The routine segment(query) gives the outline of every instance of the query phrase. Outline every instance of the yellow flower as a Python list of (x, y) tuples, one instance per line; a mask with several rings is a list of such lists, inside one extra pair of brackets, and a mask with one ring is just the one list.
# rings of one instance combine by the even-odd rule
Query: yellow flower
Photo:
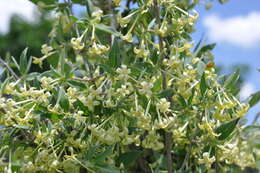
[(39, 65), (42, 69), (43, 60), (45, 59), (41, 58), (33, 57), (33, 63)]
[(121, 0), (113, 0), (114, 4), (116, 7), (120, 6)]
[(91, 16), (94, 17), (101, 17), (103, 15), (103, 11), (100, 9), (95, 10), (94, 12), (92, 12)]
[(89, 52), (90, 54), (94, 54), (99, 55), (104, 53), (108, 51), (109, 51), (110, 47), (109, 46), (101, 45), (103, 44), (98, 44), (94, 42), (92, 46), (92, 47), (89, 48)]
[(205, 165), (209, 170), (212, 164), (213, 163), (214, 163), (216, 159), (215, 160), (215, 156), (212, 156), (210, 159), (210, 154), (208, 152), (204, 152), (203, 155), (202, 159), (200, 159), (198, 160), (199, 164), (205, 164)]
[(159, 103), (157, 103), (157, 106), (160, 111), (164, 113), (167, 112), (171, 111), (170, 110), (169, 107), (170, 109), (170, 102), (168, 102), (165, 98), (161, 98), (163, 99), (160, 99)]
[(126, 67), (128, 66), (124, 65), (120, 65), (122, 66), (115, 71), (119, 74), (118, 79), (121, 80), (127, 80), (129, 77), (130, 72), (131, 74), (131, 70)]
[(132, 42), (133, 42), (132, 34), (131, 33), (127, 33), (125, 36), (121, 36), (121, 40), (122, 39), (126, 41), (131, 43)]
[(47, 45), (48, 44), (43, 44), (41, 48), (41, 52), (43, 55), (47, 55), (54, 49), (52, 47)]
[(84, 43), (81, 43), (82, 39), (81, 37), (77, 38), (72, 38), (71, 41), (72, 46), (74, 50), (79, 51), (83, 49), (85, 45)]
[(147, 57), (149, 54), (149, 50), (146, 50), (145, 45), (143, 40), (142, 42), (139, 49), (135, 48), (134, 47), (134, 52), (137, 56), (138, 57)]
[(89, 96), (86, 98), (85, 105), (92, 111), (93, 111), (95, 106), (99, 105), (99, 102), (95, 100), (94, 100), (93, 96)]
[(151, 96), (152, 95), (152, 91), (151, 90), (153, 87), (153, 83), (148, 82), (144, 81), (139, 84), (141, 85), (139, 91), (141, 94), (146, 94), (144, 95)]

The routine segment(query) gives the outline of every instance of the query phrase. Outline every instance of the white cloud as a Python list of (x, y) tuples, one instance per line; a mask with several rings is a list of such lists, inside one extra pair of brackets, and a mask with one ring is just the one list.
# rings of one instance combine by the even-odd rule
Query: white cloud
[(12, 15), (16, 14), (22, 17), (28, 21), (31, 22), (35, 21), (37, 15), (38, 16), (39, 16), (39, 12), (37, 11), (37, 7), (33, 4), (27, 0), (0, 0), (0, 31), (1, 33), (5, 33), (8, 32), (9, 28), (10, 19), (12, 16)]
[(203, 22), (204, 26), (208, 29), (208, 33), (209, 37), (212, 41), (221, 42), (221, 41), (242, 47), (248, 48), (255, 47), (259, 44), (260, 44), (260, 12), (252, 12), (247, 15), (243, 16), (225, 17), (222, 18), (217, 15), (211, 15), (204, 18)]
[(255, 86), (251, 83), (247, 83), (247, 82), (243, 84), (240, 91), (239, 95), (240, 95), (241, 100), (243, 100), (247, 99), (250, 95), (254, 93), (256, 89), (255, 90)]

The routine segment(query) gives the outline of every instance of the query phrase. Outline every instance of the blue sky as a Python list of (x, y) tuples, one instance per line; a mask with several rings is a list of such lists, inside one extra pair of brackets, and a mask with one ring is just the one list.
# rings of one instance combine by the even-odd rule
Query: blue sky
[[(207, 43), (217, 42), (217, 46), (213, 51), (217, 65), (220, 65), (225, 68), (224, 73), (230, 73), (230, 67), (235, 64), (248, 64), (251, 70), (245, 77), (245, 83), (242, 89), (241, 98), (244, 99), (251, 94), (257, 91), (260, 91), (260, 73), (255, 69), (260, 68), (260, 0), (230, 0), (223, 5), (215, 2), (210, 10), (205, 10), (203, 2), (199, 7), (196, 8), (200, 15), (196, 28), (196, 32), (192, 35), (195, 42), (199, 40), (204, 33)], [(17, 13), (24, 17), (29, 21), (34, 21), (34, 17), (37, 12), (34, 6), (26, 0), (0, 0), (0, 32), (5, 33), (8, 31), (8, 25), (10, 17), (13, 13)], [(259, 104), (249, 111), (248, 118), (250, 124), (255, 114), (260, 111), (260, 104)]]

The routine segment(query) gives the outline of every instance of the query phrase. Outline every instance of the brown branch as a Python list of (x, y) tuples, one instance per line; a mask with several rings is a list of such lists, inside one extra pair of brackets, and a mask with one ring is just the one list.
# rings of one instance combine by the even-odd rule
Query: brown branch
[[(173, 144), (172, 139), (172, 133), (168, 132), (165, 132), (165, 147), (166, 155), (167, 169), (168, 173), (172, 173), (173, 172), (172, 159), (172, 155), (171, 153)], [(164, 57), (162, 57), (163, 53), (164, 46), (163, 45), (163, 38), (159, 35), (158, 34), (159, 40), (159, 45), (161, 56), (160, 60), (160, 64), (162, 67), (162, 75), (163, 81), (162, 86), (164, 90), (167, 88), (167, 80), (166, 75), (164, 71), (163, 62)], [(160, 7), (157, 1), (158, 0), (153, 0), (154, 4), (155, 11), (156, 21), (158, 25), (159, 28), (161, 24), (160, 13)], [(172, 104), (172, 99), (169, 97), (166, 99), (171, 102), (171, 106)]]

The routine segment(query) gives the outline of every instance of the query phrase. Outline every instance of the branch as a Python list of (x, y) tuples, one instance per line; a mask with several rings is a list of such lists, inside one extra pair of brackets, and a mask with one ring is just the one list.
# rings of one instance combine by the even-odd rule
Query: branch
[(0, 56), (0, 63), (4, 65), (15, 79), (18, 80), (19, 80), (19, 78), (8, 64), (9, 63), (6, 63)]
[[(171, 154), (173, 142), (172, 141), (172, 133), (168, 132), (165, 132), (165, 145), (166, 155), (167, 169), (168, 173), (172, 173), (173, 172), (172, 161), (172, 154)], [(156, 21), (158, 25), (159, 28), (161, 24), (160, 13), (160, 7), (157, 1), (158, 0), (153, 0), (154, 4), (155, 11)], [(162, 74), (163, 82), (162, 86), (164, 90), (167, 88), (167, 82), (166, 75), (164, 71), (163, 62), (164, 57), (161, 57), (160, 60), (160, 64), (162, 67)], [(159, 39), (159, 43), (160, 51), (161, 55), (163, 52), (163, 38), (159, 35), (158, 34)], [(172, 104), (172, 99), (169, 97), (166, 99), (171, 102), (171, 106)]]

